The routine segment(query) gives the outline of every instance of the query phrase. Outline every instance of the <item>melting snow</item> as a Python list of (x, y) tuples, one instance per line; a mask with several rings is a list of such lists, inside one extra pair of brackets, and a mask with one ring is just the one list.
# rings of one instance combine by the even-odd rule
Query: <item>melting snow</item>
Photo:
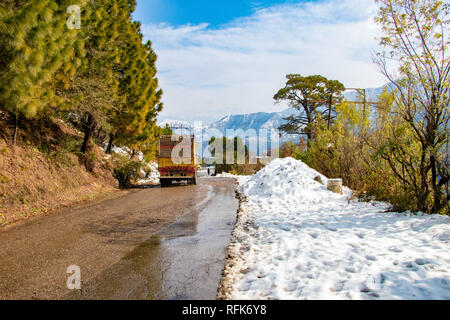
[(235, 261), (226, 271), (227, 277), (232, 284), (231, 294), (233, 299), (450, 299), (450, 218), (445, 216), (404, 213), (386, 213), (389, 203), (348, 201), (351, 191), (344, 187), (344, 195), (334, 194), (313, 179), (319, 174), (326, 185), (327, 179), (300, 161), (288, 158), (275, 160), (254, 176), (238, 179), (241, 191), (248, 199), (242, 206), (243, 211), (234, 232), (230, 248)]
[[(156, 162), (151, 162), (146, 164), (148, 173), (147, 177), (144, 179), (138, 181), (138, 184), (158, 184), (159, 182), (160, 174), (158, 170), (158, 163)], [(141, 169), (141, 174), (145, 176), (146, 174), (145, 170)]]

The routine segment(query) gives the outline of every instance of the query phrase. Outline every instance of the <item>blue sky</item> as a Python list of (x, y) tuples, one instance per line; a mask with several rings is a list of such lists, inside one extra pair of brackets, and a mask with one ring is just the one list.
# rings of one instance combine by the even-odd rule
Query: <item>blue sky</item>
[(332, 79), (339, 80), (349, 87), (369, 88), (381, 86), (386, 82), (372, 62), (372, 56), (378, 49), (379, 28), (374, 23), (377, 6), (374, 0), (351, 0), (289, 1), (273, 0), (244, 1), (232, 0), (221, 1), (211, 0), (139, 0), (134, 17), (141, 22), (145, 40), (151, 40), (158, 57), (157, 66), (160, 85), (164, 92), (163, 100), (165, 107), (159, 119), (164, 120), (179, 120), (211, 122), (227, 115), (244, 113), (281, 111), (288, 106), (274, 104), (273, 95), (285, 84), (285, 74), (298, 73), (303, 75), (320, 74)]
[(138, 5), (134, 17), (138, 20), (145, 24), (160, 23), (168, 23), (174, 25), (209, 23), (211, 27), (216, 27), (234, 20), (236, 18), (249, 16), (258, 9), (286, 3), (294, 3), (297, 1), (289, 0), (138, 0)]

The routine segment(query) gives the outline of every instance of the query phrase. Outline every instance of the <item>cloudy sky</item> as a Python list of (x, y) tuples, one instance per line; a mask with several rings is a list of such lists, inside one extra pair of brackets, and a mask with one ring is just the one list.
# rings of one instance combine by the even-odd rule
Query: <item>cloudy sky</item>
[(372, 62), (372, 55), (377, 49), (378, 28), (373, 21), (377, 8), (374, 0), (319, 0), (315, 1), (263, 0), (258, 1), (234, 0), (139, 0), (135, 18), (143, 23), (142, 29), (146, 40), (151, 40), (158, 57), (158, 75), (164, 94), (165, 109), (160, 116), (161, 120), (171, 119), (209, 122), (230, 114), (281, 111), (286, 106), (273, 104), (273, 96), (284, 83), (286, 73), (298, 73), (304, 75), (319, 74), (342, 82), (348, 87), (368, 88), (382, 86), (385, 81)]

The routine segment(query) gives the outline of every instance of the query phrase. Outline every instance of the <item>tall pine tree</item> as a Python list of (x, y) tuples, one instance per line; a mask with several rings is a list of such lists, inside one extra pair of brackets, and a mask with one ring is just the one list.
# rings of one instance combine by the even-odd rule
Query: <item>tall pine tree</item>
[(119, 144), (126, 145), (135, 150), (139, 150), (149, 154), (154, 153), (154, 149), (156, 148), (155, 137), (159, 131), (156, 125), (156, 116), (162, 109), (161, 96), (162, 98), (162, 90), (158, 88), (158, 81), (156, 77), (156, 69), (155, 65), (157, 57), (151, 47), (151, 42), (143, 43), (143, 38), (140, 28), (140, 23), (136, 22), (131, 22), (131, 15), (134, 9), (135, 4), (135, 0), (126, 0), (130, 9), (127, 31), (122, 34), (121, 48), (122, 52), (121, 64), (118, 69), (120, 76), (119, 94), (122, 98), (122, 104), (116, 109), (112, 109), (111, 119), (112, 129), (108, 151), (110, 151), (113, 140), (116, 140)]
[(55, 78), (59, 73), (61, 79), (74, 74), (80, 62), (77, 54), (75, 45), (79, 31), (67, 29), (67, 9), (70, 5), (70, 0), (20, 0), (12, 1), (8, 0), (3, 2), (0, 9), (0, 108), (14, 114), (16, 121), (13, 140), (15, 144), (17, 132), (17, 125), (20, 115), (30, 118), (49, 107), (57, 107), (62, 101), (57, 95), (56, 88), (54, 84)]

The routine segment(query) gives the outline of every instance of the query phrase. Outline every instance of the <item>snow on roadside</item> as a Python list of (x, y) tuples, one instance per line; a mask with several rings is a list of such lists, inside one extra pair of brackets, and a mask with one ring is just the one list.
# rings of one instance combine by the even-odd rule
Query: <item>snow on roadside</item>
[(248, 176), (241, 176), (235, 175), (228, 173), (224, 173), (226, 172), (219, 174), (218, 173), (215, 177), (221, 178), (219, 177), (226, 178), (233, 178), (237, 180), (239, 185), (243, 185), (246, 182), (252, 177)]
[(145, 170), (141, 168), (141, 174), (147, 177), (138, 181), (138, 184), (158, 184), (160, 181), (160, 174), (158, 170), (158, 163), (156, 162), (151, 162), (146, 164), (147, 168)]
[[(229, 250), (231, 257), (224, 272), (224, 285), (227, 289), (227, 298), (238, 299), (450, 299), (450, 218), (445, 216), (402, 213), (385, 213), (389, 206), (385, 203), (348, 201), (350, 190), (344, 187), (344, 195), (334, 194), (313, 179), (320, 174), (300, 161), (288, 158), (275, 160), (253, 176), (239, 179), (240, 191), (245, 197)], [(326, 185), (327, 177), (321, 176)]]

